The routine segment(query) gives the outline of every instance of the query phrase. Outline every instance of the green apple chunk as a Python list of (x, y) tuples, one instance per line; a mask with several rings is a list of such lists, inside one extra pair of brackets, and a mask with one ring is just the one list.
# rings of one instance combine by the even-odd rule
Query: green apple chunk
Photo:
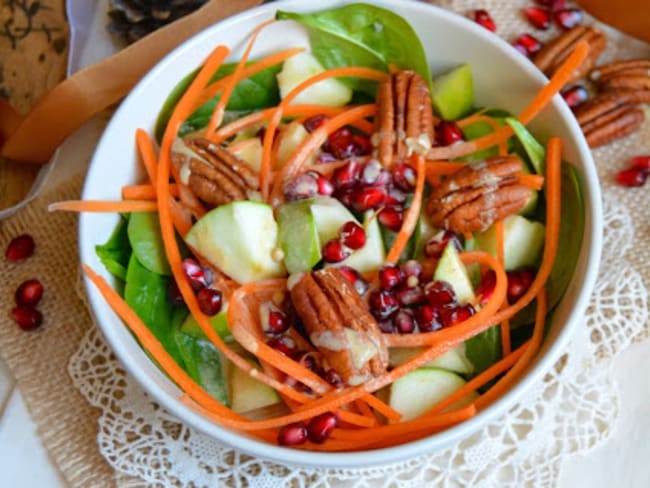
[[(400, 378), (391, 385), (389, 405), (402, 414), (402, 421), (412, 420), (425, 412), (451, 394), (466, 384), (465, 380), (457, 374), (443, 369), (431, 368), (419, 368)], [(476, 398), (476, 394), (472, 393), (462, 400), (461, 405)]]
[(463, 64), (433, 79), (432, 98), (434, 106), (437, 111), (444, 120), (455, 120), (467, 114), (471, 111), (474, 102), (472, 73), (469, 65)]
[(288, 202), (279, 207), (277, 214), (279, 233), (279, 244), (284, 254), (284, 263), (289, 273), (311, 270), (321, 259), (321, 247), (316, 225), (310, 207), (311, 201), (301, 201), (299, 202)]
[(324, 244), (329, 240), (337, 237), (341, 226), (348, 221), (353, 221), (358, 223), (353, 214), (338, 200), (330, 197), (317, 197), (311, 201), (310, 207), (320, 242)]
[(238, 282), (243, 284), (254, 281), (285, 276), (285, 270), (282, 262), (274, 259), (278, 236), (278, 228), (273, 216), (273, 212), (270, 206), (259, 202), (245, 201), (237, 201), (216, 208), (205, 215), (192, 227), (186, 237), (187, 244), (209, 262)]
[[(504, 219), (504, 248), (505, 270), (513, 270), (528, 266), (536, 266), (539, 262), (540, 257), (544, 242), (545, 228), (543, 224), (529, 220), (519, 215), (512, 215)], [(495, 225), (483, 232), (475, 234), (476, 247), (497, 257)]]
[[(227, 321), (227, 303), (219, 313), (209, 318), (210, 324), (217, 334), (224, 340), (228, 340), (232, 338)], [(199, 339), (207, 339), (193, 315), (191, 313), (187, 315), (180, 328), (183, 333)]]
[(247, 373), (232, 364), (229, 364), (228, 371), (229, 386), (231, 409), (238, 413), (242, 413), (271, 405), (279, 402), (280, 398), (277, 392), (269, 386), (253, 378)]
[(434, 280), (439, 281), (444, 281), (450, 284), (456, 294), (459, 303), (472, 302), (475, 297), (467, 269), (460, 259), (457, 249), (451, 241), (445, 248), (434, 273)]
[[(423, 365), (423, 367), (430, 368), (438, 368), (464, 375), (472, 374), (474, 368), (472, 364), (465, 355), (465, 345), (461, 344), (436, 357), (430, 361)], [(394, 367), (398, 366), (413, 358), (425, 350), (427, 348), (410, 348), (397, 347), (389, 349), (389, 366)]]

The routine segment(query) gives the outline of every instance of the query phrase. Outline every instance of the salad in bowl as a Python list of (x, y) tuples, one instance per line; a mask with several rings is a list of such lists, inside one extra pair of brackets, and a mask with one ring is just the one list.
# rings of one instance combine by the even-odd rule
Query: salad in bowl
[[(89, 173), (83, 201), (55, 203), (54, 208), (81, 210), (81, 253), (92, 309), (105, 334), (131, 372), (170, 410), (228, 443), (271, 458), (269, 444), (278, 452), (307, 451), (310, 463), (343, 452), (354, 462), (355, 452), (403, 449), (401, 457), (436, 438), (469, 432), (489, 413), (504, 408), (526, 372), (540, 371), (540, 356), (548, 363), (572, 320), (583, 309), (595, 276), (588, 262), (599, 257), (599, 228), (594, 222), (593, 170), (574, 122), (554, 96), (587, 53), (580, 45), (548, 83), (496, 39), (488, 41), (499, 62), (525, 66), (537, 89), (494, 90), (499, 77), (481, 74), (487, 65), (458, 53), (485, 34), (453, 15), (428, 6), (396, 1), (396, 10), (363, 3), (333, 3), (331, 9), (308, 13), (294, 1), (265, 6), (214, 27), (180, 47), (148, 75), (120, 107), (101, 141)], [(434, 44), (425, 24), (443, 35), (448, 28), (470, 31), (454, 50)]]

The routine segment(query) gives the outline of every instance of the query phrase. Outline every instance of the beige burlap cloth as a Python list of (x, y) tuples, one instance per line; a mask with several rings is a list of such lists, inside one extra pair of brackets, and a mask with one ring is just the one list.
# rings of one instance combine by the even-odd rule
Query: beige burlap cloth
[[(45, 208), (48, 202), (78, 197), (82, 181), (81, 175), (68, 179), (59, 175), (58, 181), (19, 213), (0, 223), (0, 248), (4, 249), (11, 238), (25, 231), (33, 236), (37, 244), (36, 254), (28, 261), (12, 264), (0, 260), (0, 290), (4, 311), (0, 315), (0, 352), (14, 375), (43, 442), (56, 466), (70, 486), (111, 486), (118, 482), (123, 486), (131, 482), (113, 471), (100, 455), (96, 444), (98, 411), (90, 406), (73, 386), (66, 372), (69, 357), (77, 350), (81, 337), (92, 325), (87, 311), (75, 291), (78, 278), (77, 228), (75, 215), (64, 213), (48, 214)], [(650, 152), (650, 122), (647, 121), (641, 131), (624, 140), (593, 152), (604, 189), (626, 205), (634, 221), (637, 242), (628, 253), (629, 260), (637, 265), (646, 285), (650, 285), (650, 188), (624, 189), (613, 184), (613, 175), (632, 156)], [(8, 316), (16, 286), (22, 281), (34, 277), (40, 279), (45, 287), (45, 294), (40, 308), (45, 316), (44, 326), (36, 332), (26, 333), (20, 330)], [(443, 1), (439, 4), (460, 12), (481, 6), (490, 9), (499, 27), (499, 34), (509, 40), (524, 28), (517, 9), (528, 2), (491, 2)], [(650, 45), (635, 41), (608, 30), (612, 40), (606, 58), (650, 57)], [(94, 141), (91, 136), (86, 149), (71, 153), (77, 160), (73, 167), (83, 172)]]

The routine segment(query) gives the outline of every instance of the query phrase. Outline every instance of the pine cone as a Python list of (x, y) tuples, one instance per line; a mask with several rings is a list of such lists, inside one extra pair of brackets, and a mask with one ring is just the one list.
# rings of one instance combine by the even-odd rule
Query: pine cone
[(151, 32), (201, 7), (208, 0), (111, 0), (108, 14), (110, 21), (107, 27), (108, 31), (119, 36), (128, 43), (133, 43)]

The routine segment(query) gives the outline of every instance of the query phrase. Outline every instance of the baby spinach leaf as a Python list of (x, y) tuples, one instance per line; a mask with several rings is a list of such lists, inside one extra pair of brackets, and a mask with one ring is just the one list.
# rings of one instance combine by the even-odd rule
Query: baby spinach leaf
[(183, 364), (181, 356), (172, 334), (173, 330), (172, 324), (175, 314), (175, 307), (166, 299), (167, 292), (168, 278), (150, 271), (141, 264), (133, 254), (128, 265), (124, 295), (126, 302), (161, 343), (165, 349), (179, 364)]
[[(226, 114), (233, 112), (239, 115), (255, 110), (275, 106), (279, 101), (279, 91), (276, 76), (281, 68), (280, 64), (265, 69), (250, 77), (239, 82), (233, 92), (226, 108)], [(185, 76), (174, 88), (168, 96), (158, 116), (155, 129), (156, 139), (161, 140), (170, 117), (175, 107), (198, 73), (198, 69)], [(205, 127), (209, 122), (212, 112), (220, 97), (219, 95), (207, 101), (200, 107), (184, 122), (179, 131), (181, 137), (189, 133)], [(211, 78), (211, 82), (218, 80), (234, 72), (237, 63), (230, 63), (222, 66)]]
[(123, 281), (126, 281), (127, 268), (131, 254), (131, 247), (129, 242), (127, 230), (128, 222), (127, 218), (121, 217), (117, 226), (109, 238), (107, 242), (102, 245), (96, 245), (95, 248), (96, 253), (102, 263), (111, 274)]
[[(362, 3), (358, 3), (311, 14), (279, 11), (275, 15), (278, 20), (294, 20), (304, 25), (309, 33), (312, 52), (326, 69), (344, 66), (363, 66), (386, 71), (390, 63), (401, 69), (411, 69), (417, 71), (431, 85), (431, 75), (423, 47), (416, 33), (404, 18), (386, 9)], [(374, 94), (375, 84), (362, 80), (349, 79), (345, 81), (353, 88)]]
[(474, 366), (473, 374), (478, 375), (500, 359), (502, 350), (501, 348), (500, 325), (496, 325), (489, 328), (477, 335), (465, 341), (465, 354), (467, 358)]
[(131, 214), (128, 225), (128, 236), (130, 244), (134, 254), (142, 265), (150, 271), (162, 275), (169, 275), (171, 272), (166, 256), (157, 213), (149, 212), (137, 212)]

